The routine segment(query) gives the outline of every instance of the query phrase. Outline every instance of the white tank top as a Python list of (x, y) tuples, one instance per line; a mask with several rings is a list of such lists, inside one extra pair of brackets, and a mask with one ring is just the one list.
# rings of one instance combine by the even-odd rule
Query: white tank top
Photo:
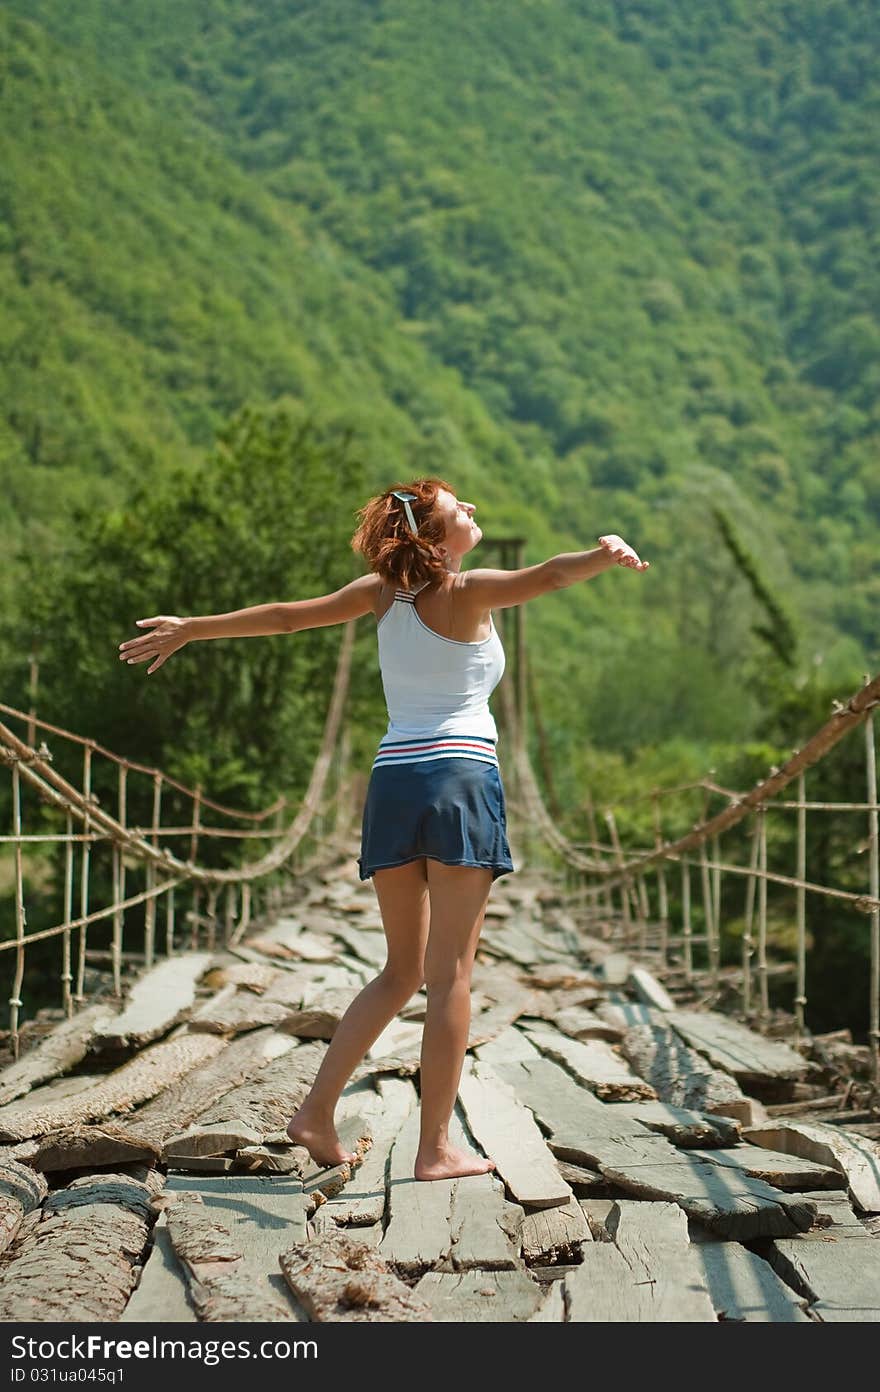
[(505, 670), (505, 652), (490, 614), (490, 634), (484, 639), (472, 641), (451, 640), (429, 628), (420, 618), (413, 600), (427, 582), (414, 591), (396, 590), (393, 601), (377, 625), (380, 666), (389, 719), (388, 728), (379, 745), (373, 766), (409, 763), (442, 757), (466, 757), (497, 765), (497, 727), (487, 701)]

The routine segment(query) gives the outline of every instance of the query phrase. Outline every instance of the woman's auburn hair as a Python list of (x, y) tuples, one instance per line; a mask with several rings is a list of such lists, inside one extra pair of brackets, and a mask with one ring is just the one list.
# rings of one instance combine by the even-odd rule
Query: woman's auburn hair
[[(365, 557), (371, 571), (380, 575), (390, 585), (408, 590), (424, 581), (437, 581), (448, 569), (438, 550), (446, 531), (445, 519), (436, 507), (439, 489), (455, 492), (446, 481), (436, 477), (426, 477), (407, 483), (398, 483), (368, 501), (355, 515), (361, 520), (351, 540), (352, 549)], [(396, 491), (416, 494), (410, 504), (419, 534), (414, 537), (403, 501), (393, 495)]]

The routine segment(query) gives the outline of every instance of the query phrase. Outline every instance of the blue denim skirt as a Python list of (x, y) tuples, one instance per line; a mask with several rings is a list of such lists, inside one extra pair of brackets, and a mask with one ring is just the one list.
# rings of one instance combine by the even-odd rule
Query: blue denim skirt
[(426, 857), (451, 865), (491, 867), (494, 879), (515, 870), (507, 837), (505, 796), (499, 766), (466, 757), (441, 757), (412, 763), (379, 765), (372, 768), (363, 809), (361, 854), (358, 859), (360, 880), (366, 880), (376, 871)]

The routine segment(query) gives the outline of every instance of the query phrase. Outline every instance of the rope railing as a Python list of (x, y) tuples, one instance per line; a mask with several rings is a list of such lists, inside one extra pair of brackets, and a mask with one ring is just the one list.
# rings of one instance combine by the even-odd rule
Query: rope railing
[[(510, 689), (502, 681), (499, 691), (506, 726), (512, 733), (512, 757), (518, 812), (530, 836), (537, 835), (564, 863), (595, 910), (618, 917), (627, 944), (638, 934), (639, 950), (645, 951), (650, 924), (659, 930), (660, 959), (665, 967), (672, 940), (666, 870), (675, 864), (681, 876), (681, 930), (678, 941), (686, 979), (695, 976), (693, 946), (705, 942), (709, 983), (717, 991), (720, 975), (722, 874), (747, 879), (739, 976), (743, 1013), (765, 1029), (769, 1016), (769, 978), (775, 971), (768, 958), (767, 885), (795, 889), (795, 1026), (797, 1034), (805, 1033), (806, 979), (806, 894), (815, 894), (843, 903), (870, 918), (869, 1020), (868, 1038), (875, 1084), (880, 1084), (880, 868), (874, 708), (880, 703), (880, 677), (865, 676), (865, 684), (845, 702), (835, 701), (832, 717), (780, 767), (775, 766), (746, 794), (725, 788), (708, 778), (665, 789), (656, 788), (601, 808), (610, 835), (607, 841), (598, 837), (594, 807), (589, 803), (590, 838), (570, 839), (548, 812), (530, 760)], [(864, 893), (807, 879), (806, 848), (806, 813), (865, 813), (867, 834), (856, 841), (852, 850), (867, 857)], [(823, 760), (859, 724), (865, 729), (866, 801), (807, 801), (805, 785), (807, 771)], [(791, 875), (767, 868), (767, 816), (770, 811), (797, 812), (796, 862)], [(622, 848), (615, 811), (647, 798), (653, 801), (654, 845)], [(667, 840), (663, 833), (663, 807), (669, 800), (698, 789), (704, 794), (704, 813), (688, 832)], [(720, 855), (720, 837), (752, 818), (748, 865)], [(691, 874), (697, 870), (704, 933), (693, 932)], [(707, 805), (710, 794), (726, 797), (727, 806), (710, 818)], [(797, 798), (777, 798), (777, 794), (797, 779)], [(653, 910), (648, 883), (649, 872), (656, 878)], [(753, 1010), (756, 976), (758, 1005)]]
[[(291, 804), (283, 796), (259, 812), (233, 809), (151, 767), (128, 760), (94, 741), (1, 703), (0, 711), (13, 720), (24, 721), (33, 739), (36, 730), (83, 749), (82, 786), (76, 786), (53, 766), (53, 755), (43, 738), (38, 749), (21, 739), (9, 725), (0, 720), (0, 766), (7, 766), (11, 776), (12, 828), (0, 838), (0, 846), (12, 846), (13, 912), (12, 935), (0, 934), (0, 954), (14, 953), (10, 1006), (10, 1040), (18, 1057), (24, 975), (28, 946), (54, 938), (61, 939), (61, 1005), (69, 1017), (86, 999), (85, 978), (90, 926), (111, 923), (110, 959), (115, 997), (120, 997), (126, 913), (143, 906), (143, 963), (148, 967), (155, 963), (159, 902), (165, 907), (164, 950), (170, 956), (178, 946), (180, 918), (189, 930), (188, 947), (237, 942), (255, 916), (254, 889), (264, 890), (268, 906), (278, 906), (281, 886), (269, 880), (283, 870), (300, 875), (338, 850), (349, 832), (354, 808), (348, 776), (349, 738), (340, 736), (351, 668), (355, 621), (344, 624), (332, 691), (320, 745), (302, 801), (287, 825), (282, 821)], [(53, 844), (64, 847), (60, 921), (35, 931), (27, 931), (24, 850)], [(258, 857), (232, 866), (211, 866), (200, 859), (200, 844), (248, 843), (256, 839), (274, 843)], [(64, 817), (64, 830), (28, 832), (22, 826), (22, 788), (31, 790), (45, 807)], [(150, 824), (129, 824), (127, 815), (129, 773), (152, 779)], [(109, 901), (96, 908), (90, 904), (94, 875), (91, 851), (111, 847), (111, 889)], [(117, 781), (114, 812), (107, 810), (92, 789), (96, 757), (116, 765)], [(169, 788), (191, 805), (191, 817), (183, 826), (178, 815), (170, 826), (162, 824), (162, 795)], [(205, 809), (245, 824), (231, 827), (207, 827), (202, 819)], [(127, 892), (127, 875), (142, 869), (146, 883), (134, 893)], [(177, 854), (161, 842), (168, 837), (185, 837), (189, 842)], [(301, 853), (307, 834), (316, 847), (306, 863)], [(79, 853), (79, 902), (75, 909), (76, 849)], [(335, 788), (327, 794), (335, 760)], [(180, 898), (189, 893), (188, 909)]]

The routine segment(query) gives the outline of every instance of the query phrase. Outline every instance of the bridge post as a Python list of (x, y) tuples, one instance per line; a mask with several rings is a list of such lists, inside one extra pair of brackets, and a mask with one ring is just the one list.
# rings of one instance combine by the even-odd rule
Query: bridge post
[[(878, 847), (877, 772), (873, 717), (873, 709), (869, 709), (865, 721), (869, 815), (869, 893), (875, 901), (880, 897), (880, 851)], [(871, 1053), (874, 1084), (880, 1084), (880, 911), (875, 906), (870, 913), (870, 933), (871, 937), (870, 962), (869, 1044)]]

